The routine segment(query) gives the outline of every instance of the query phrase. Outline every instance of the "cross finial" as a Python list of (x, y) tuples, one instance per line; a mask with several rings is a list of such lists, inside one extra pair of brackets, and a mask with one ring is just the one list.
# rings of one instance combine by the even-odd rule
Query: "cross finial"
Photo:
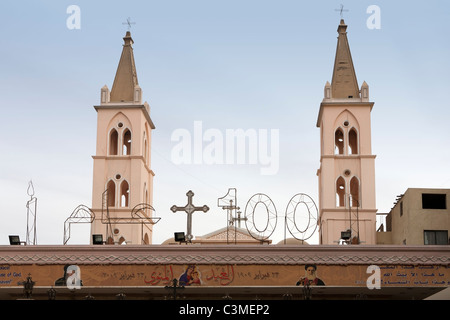
[(344, 6), (342, 3), (340, 6), (340, 9), (335, 9), (335, 11), (339, 11), (340, 13), (341, 18), (343, 18), (343, 12), (347, 12), (349, 11), (348, 9), (346, 10), (345, 11)]
[(128, 27), (128, 31), (130, 31), (131, 27), (131, 25), (137, 24), (135, 22), (131, 22), (131, 18), (129, 17), (128, 17), (126, 22), (121, 23), (124, 25), (127, 25)]

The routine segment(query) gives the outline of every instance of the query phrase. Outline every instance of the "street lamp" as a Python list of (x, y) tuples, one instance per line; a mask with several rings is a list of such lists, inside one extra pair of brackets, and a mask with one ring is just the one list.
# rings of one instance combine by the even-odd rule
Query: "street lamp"
[(29, 274), (26, 279), (25, 281), (18, 282), (19, 285), (23, 285), (24, 288), (23, 291), (26, 299), (31, 299), (32, 295), (33, 288), (35, 283), (36, 282), (32, 281), (31, 274)]
[(183, 285), (179, 286), (178, 284), (178, 280), (175, 278), (172, 280), (173, 286), (165, 286), (165, 289), (174, 291), (173, 292), (173, 300), (176, 300), (177, 293), (177, 289), (178, 290), (182, 289), (181, 290), (185, 288)]
[(103, 235), (101, 234), (93, 234), (92, 236), (92, 240), (94, 245), (102, 245), (104, 243), (103, 240)]
[(310, 286), (308, 282), (306, 282), (303, 287), (302, 292), (303, 290), (303, 294), (304, 300), (311, 300), (312, 295), (311, 292), (312, 291)]
[(174, 235), (174, 240), (177, 242), (184, 242), (186, 241), (185, 234), (184, 232), (175, 232)]
[(22, 241), (20, 241), (20, 237), (17, 235), (9, 235), (9, 239), (10, 245), (17, 245), (26, 244), (26, 242)]

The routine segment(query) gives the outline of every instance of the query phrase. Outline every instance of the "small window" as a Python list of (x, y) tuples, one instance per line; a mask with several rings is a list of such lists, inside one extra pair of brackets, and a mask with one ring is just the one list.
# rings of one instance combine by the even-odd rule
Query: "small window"
[(148, 234), (146, 233), (143, 240), (143, 244), (150, 244), (150, 242)]
[(423, 195), (422, 193), (422, 208), (425, 209), (446, 209), (446, 194), (428, 194), (424, 193)]
[(350, 182), (350, 186), (351, 202), (351, 207), (360, 207), (359, 194), (359, 181), (357, 177), (353, 177)]
[(131, 155), (131, 134), (130, 130), (127, 129), (124, 133), (123, 137), (123, 141), (122, 154), (125, 155)]
[(341, 177), (339, 177), (336, 182), (336, 206), (339, 207), (344, 207), (345, 205), (345, 180)]
[(108, 207), (115, 207), (115, 192), (116, 186), (114, 182), (114, 181), (110, 180), (107, 185), (107, 203)]
[(344, 152), (344, 136), (343, 132), (339, 127), (335, 132), (335, 154), (343, 154)]
[(121, 184), (121, 191), (120, 206), (123, 207), (128, 207), (129, 205), (129, 186), (127, 181), (125, 179)]
[(403, 216), (403, 202), (400, 202), (400, 216)]
[(125, 239), (122, 235), (119, 239), (118, 243), (120, 244), (118, 245), (126, 245), (127, 244)]
[(449, 244), (448, 231), (446, 230), (425, 230), (424, 233), (424, 244), (427, 245), (445, 245)]
[(145, 138), (144, 143), (144, 151), (143, 158), (144, 156), (144, 161), (147, 165), (147, 141)]
[(117, 155), (118, 153), (118, 134), (117, 130), (113, 129), (112, 131), (111, 129), (109, 140), (109, 155)]
[(358, 154), (358, 142), (357, 133), (355, 129), (353, 128), (349, 131), (348, 138), (348, 153), (354, 155), (354, 154)]

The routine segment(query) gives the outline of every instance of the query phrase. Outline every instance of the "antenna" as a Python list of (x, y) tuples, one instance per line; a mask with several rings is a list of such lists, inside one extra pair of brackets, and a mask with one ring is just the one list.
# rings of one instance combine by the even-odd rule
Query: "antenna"
[[(361, 243), (359, 231), (359, 210), (360, 204), (358, 199), (351, 194), (349, 196), (349, 214), (351, 238), (350, 241), (351, 244), (359, 244)], [(357, 207), (355, 208), (357, 209), (352, 211), (352, 207)]]
[[(236, 188), (229, 188), (226, 195), (218, 199), (218, 207), (220, 207), (224, 210), (227, 210), (227, 245), (229, 242), (229, 228), (234, 225), (235, 230), (234, 231), (234, 238), (235, 245), (237, 242), (237, 232), (236, 228), (241, 228), (241, 221), (246, 221), (247, 217), (241, 218), (241, 214), (240, 207), (237, 206), (237, 192)], [(237, 220), (237, 227), (235, 223)], [(234, 216), (232, 215), (234, 211)]]

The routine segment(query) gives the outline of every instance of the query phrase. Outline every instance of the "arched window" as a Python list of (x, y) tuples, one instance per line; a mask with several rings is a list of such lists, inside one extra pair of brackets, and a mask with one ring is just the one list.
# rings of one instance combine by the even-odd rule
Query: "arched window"
[(144, 163), (147, 164), (147, 135), (145, 129), (143, 132), (143, 151), (142, 149), (143, 153)]
[(121, 207), (128, 207), (129, 203), (129, 186), (128, 182), (124, 180), (125, 181), (122, 181), (120, 188), (120, 195)]
[(147, 165), (148, 164), (147, 157), (147, 141), (145, 138), (144, 143), (144, 161)]
[(126, 245), (126, 241), (124, 237), (122, 236), (121, 236), (118, 241), (118, 244), (121, 245)]
[(148, 192), (146, 183), (144, 183), (143, 190), (143, 202), (147, 204), (148, 204)]
[(335, 154), (344, 154), (344, 136), (343, 132), (341, 128), (338, 128), (335, 132)]
[(115, 200), (116, 186), (114, 182), (115, 181), (110, 180), (107, 185), (107, 201), (108, 207), (115, 207)]
[(117, 155), (118, 153), (118, 133), (116, 129), (112, 129), (109, 136), (109, 155)]
[(348, 138), (348, 154), (353, 154), (351, 155), (358, 154), (358, 137), (355, 128), (353, 128), (349, 131)]
[(339, 207), (344, 207), (345, 205), (345, 181), (343, 177), (339, 177), (336, 182), (336, 206)]
[(143, 244), (150, 244), (150, 242), (149, 237), (147, 233), (146, 232), (143, 240)]
[(351, 179), (350, 184), (351, 203), (352, 208), (353, 207), (360, 207), (359, 202), (360, 202), (359, 195), (359, 181), (357, 177), (355, 176)]
[(122, 150), (122, 154), (125, 155), (130, 155), (131, 153), (131, 131), (127, 129), (124, 132), (123, 137)]

